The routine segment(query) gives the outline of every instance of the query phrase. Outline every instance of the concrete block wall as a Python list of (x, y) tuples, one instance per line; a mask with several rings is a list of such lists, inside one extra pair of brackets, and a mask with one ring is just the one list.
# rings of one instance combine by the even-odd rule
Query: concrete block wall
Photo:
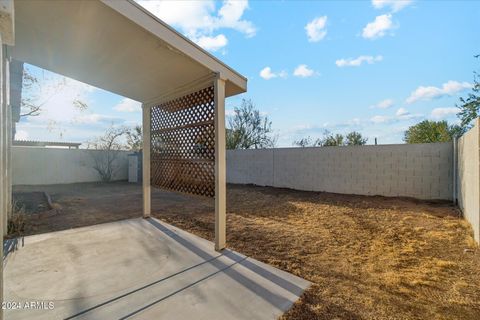
[[(70, 183), (100, 181), (99, 175), (93, 168), (94, 160), (92, 153), (104, 152), (99, 150), (73, 149), (47, 148), (27, 147), (12, 146), (13, 168), (13, 185), (20, 185), (62, 184)], [(116, 165), (117, 169), (114, 175), (114, 180), (127, 180), (128, 176), (128, 154), (131, 152), (121, 151), (116, 161)]]
[(423, 199), (453, 199), (453, 143), (434, 143), (432, 144), (408, 144), (369, 146), (327, 147), (305, 148), (282, 148), (258, 150), (227, 150), (227, 182), (232, 183), (291, 188), (300, 190), (329, 192), (350, 194), (394, 196), (405, 196)]
[(480, 120), (476, 119), (474, 127), (465, 134), (458, 140), (457, 149), (458, 160), (457, 186), (458, 194), (457, 192), (458, 204), (466, 220), (468, 220), (472, 226), (474, 232), (474, 236), (477, 242), (480, 242)]
[(259, 149), (255, 150), (251, 149), (252, 150), (227, 150), (227, 182), (242, 184), (253, 184), (261, 186), (273, 186), (273, 173), (274, 165), (273, 161), (274, 149)]

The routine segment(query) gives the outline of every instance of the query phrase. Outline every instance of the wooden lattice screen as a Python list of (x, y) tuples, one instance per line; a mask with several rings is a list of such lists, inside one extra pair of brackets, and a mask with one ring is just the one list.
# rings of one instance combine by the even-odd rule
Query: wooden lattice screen
[(212, 86), (156, 106), (151, 109), (151, 185), (159, 188), (210, 197), (214, 197), (215, 191), (215, 127), (214, 122), (215, 116), (214, 87)]

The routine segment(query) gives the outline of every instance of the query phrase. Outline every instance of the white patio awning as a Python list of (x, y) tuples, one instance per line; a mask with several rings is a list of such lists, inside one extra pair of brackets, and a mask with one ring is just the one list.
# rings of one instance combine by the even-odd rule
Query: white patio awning
[(14, 58), (141, 102), (153, 101), (162, 95), (167, 94), (196, 80), (207, 77), (213, 73), (220, 73), (221, 77), (226, 80), (226, 97), (246, 92), (247, 79), (233, 70), (161, 21), (132, 0), (93, 0), (59, 1), (37, 0), (35, 1), (15, 1), (15, 45), (10, 48), (10, 54)]

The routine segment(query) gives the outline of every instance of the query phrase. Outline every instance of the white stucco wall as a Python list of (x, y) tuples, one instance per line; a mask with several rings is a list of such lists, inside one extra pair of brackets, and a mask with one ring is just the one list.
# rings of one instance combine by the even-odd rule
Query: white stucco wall
[(303, 148), (282, 148), (259, 150), (228, 150), (227, 155), (227, 179), (228, 183), (251, 184), (266, 186), (281, 187), (311, 191), (322, 191), (349, 194), (395, 196), (405, 196), (423, 199), (444, 199), (451, 200), (453, 196), (453, 143), (434, 143), (432, 144), (408, 144), (369, 146), (329, 147)]
[[(16, 146), (12, 148), (13, 154), (13, 185), (20, 185), (59, 184), (69, 183), (100, 181), (99, 175), (93, 168), (94, 161), (93, 153), (98, 153), (103, 151), (79, 149), (68, 149), (25, 147)], [(121, 151), (116, 161), (116, 169), (113, 180), (127, 180), (128, 176), (128, 156), (129, 152)]]
[(461, 137), (458, 141), (458, 180), (457, 184), (458, 192), (458, 203), (466, 220), (470, 222), (474, 231), (474, 236), (476, 240), (480, 242), (480, 121), (477, 119), (473, 128)]

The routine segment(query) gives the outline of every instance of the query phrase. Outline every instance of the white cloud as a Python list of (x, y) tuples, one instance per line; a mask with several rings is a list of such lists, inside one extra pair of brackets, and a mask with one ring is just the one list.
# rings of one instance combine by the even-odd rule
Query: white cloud
[(193, 41), (208, 50), (217, 50), (227, 45), (228, 41), (225, 35), (221, 34), (215, 35), (214, 33), (222, 28), (232, 29), (242, 33), (247, 37), (253, 37), (256, 33), (256, 29), (252, 22), (241, 18), (248, 8), (248, 0), (239, 1), (231, 0), (224, 1), (217, 12), (214, 0), (198, 1), (156, 1), (138, 0), (138, 3), (167, 23), (177, 28)]
[[(248, 0), (241, 1), (235, 0), (226, 0), (220, 9), (218, 14), (219, 16), (218, 23), (217, 21), (219, 27), (230, 28), (234, 29), (243, 33), (248, 37), (253, 37), (256, 33), (256, 29), (252, 22), (245, 20), (241, 19), (244, 12), (249, 8), (248, 4)], [(178, 1), (175, 2), (178, 3)]]
[(305, 28), (309, 42), (317, 42), (321, 40), (326, 36), (327, 32), (327, 30), (325, 29), (327, 21), (327, 16), (320, 16), (322, 17), (317, 17), (310, 22), (305, 26)]
[(373, 123), (377, 124), (384, 123), (388, 122), (391, 118), (392, 117), (386, 116), (376, 115), (370, 119)]
[(443, 91), (447, 94), (454, 94), (458, 92), (462, 91), (466, 89), (469, 89), (473, 87), (473, 85), (467, 82), (462, 82), (462, 83), (455, 81), (447, 81), (449, 82), (443, 84)]
[(409, 97), (405, 101), (409, 104), (420, 100), (429, 100), (449, 95), (453, 95), (457, 93), (467, 89), (472, 88), (472, 84), (465, 82), (451, 81), (451, 80), (443, 84), (441, 88), (432, 86), (421, 86), (411, 93)]
[(394, 123), (402, 121), (414, 119), (418, 119), (424, 117), (422, 114), (413, 114), (404, 108), (400, 108), (394, 113), (396, 114), (392, 116), (386, 115), (377, 115), (371, 118), (370, 119), (371, 122), (375, 124), (381, 124)]
[(383, 61), (383, 56), (379, 55), (375, 57), (373, 56), (360, 56), (354, 59), (352, 58), (344, 59), (340, 59), (335, 62), (338, 67), (346, 67), (359, 66), (363, 64), (364, 62), (368, 64), (373, 64), (376, 62)]
[[(113, 109), (116, 103), (119, 108), (126, 111), (131, 109), (135, 103), (129, 99), (125, 99), (72, 79), (32, 66), (26, 66), (38, 79), (38, 84), (28, 90), (24, 90), (22, 94), (31, 99), (41, 106), (42, 110), (38, 116), (30, 117), (23, 117), (17, 125), (17, 139), (43, 140), (84, 141), (94, 136), (102, 134), (108, 126), (125, 124), (127, 120), (139, 120), (138, 113), (126, 114), (117, 114)], [(81, 101), (87, 105), (86, 110), (76, 101)]]
[(371, 109), (377, 108), (380, 109), (385, 109), (389, 108), (393, 106), (394, 102), (392, 99), (386, 99), (381, 101), (375, 105), (370, 106)]
[(289, 127), (289, 130), (280, 130), (279, 141), (279, 145), (291, 145), (292, 140), (296, 140), (308, 136), (314, 138), (323, 136), (325, 132), (340, 133), (355, 131), (361, 132), (364, 136), (369, 138), (373, 142), (375, 137), (380, 138), (381, 143), (399, 143), (405, 130), (413, 123), (424, 117), (422, 114), (413, 114), (401, 108), (393, 114), (389, 115), (376, 115), (370, 118), (353, 118), (346, 121), (335, 123), (326, 122), (322, 124), (301, 124)]
[(207, 50), (214, 51), (216, 51), (226, 46), (228, 42), (228, 40), (225, 35), (221, 34), (220, 34), (216, 36), (203, 36), (195, 40), (196, 43), (203, 48)]
[(302, 77), (304, 78), (313, 76), (315, 74), (314, 70), (310, 69), (306, 64), (301, 64), (295, 68), (293, 75), (298, 77)]
[(414, 1), (410, 0), (372, 0), (372, 4), (374, 8), (378, 9), (382, 9), (386, 7), (390, 8), (393, 12), (397, 12), (409, 5)]
[(155, 1), (144, 1), (140, 0), (138, 3), (162, 20), (171, 25), (178, 27), (183, 32), (187, 34), (195, 34), (201, 30), (210, 30), (215, 23), (214, 10), (215, 12), (215, 3), (212, 1)]
[(116, 117), (113, 116), (94, 113), (90, 114), (86, 114), (80, 115), (74, 118), (72, 122), (76, 124), (89, 124), (104, 123), (108, 123), (108, 122), (112, 123), (112, 124), (118, 120), (119, 121), (123, 121), (123, 119)]
[(15, 132), (15, 136), (14, 139), (17, 140), (28, 140), (29, 138), (29, 133), (27, 131), (23, 130), (18, 130)]
[(263, 79), (268, 80), (279, 77), (282, 78), (286, 78), (287, 76), (287, 71), (273, 72), (271, 68), (267, 66), (260, 71), (260, 75)]
[(431, 113), (431, 117), (438, 120), (444, 119), (452, 115), (456, 115), (460, 110), (459, 108), (453, 107), (448, 107), (444, 108), (437, 108), (433, 109)]
[(81, 101), (88, 105), (90, 102), (90, 95), (97, 89), (87, 84), (68, 78), (57, 75), (52, 75), (50, 77), (40, 81), (37, 90), (28, 93), (41, 105), (42, 110), (39, 116), (33, 117), (29, 117), (29, 121), (42, 122), (67, 122), (76, 116), (83, 113), (82, 111), (75, 107), (75, 101)]
[(374, 21), (367, 24), (363, 29), (362, 36), (367, 39), (376, 39), (384, 36), (388, 30), (395, 28), (392, 21), (392, 14), (385, 14), (376, 17)]
[(407, 116), (410, 115), (410, 111), (409, 113), (405, 108), (399, 108), (396, 112), (396, 116), (399, 117)]
[(272, 72), (270, 67), (266, 67), (260, 71), (260, 75), (263, 79), (267, 80), (277, 77), (275, 76), (277, 75)]
[(349, 123), (353, 125), (359, 125), (361, 124), (361, 120), (358, 118), (354, 118), (350, 120)]
[(121, 112), (137, 112), (141, 111), (141, 103), (131, 99), (127, 98), (123, 98), (117, 105), (112, 108), (115, 110)]

